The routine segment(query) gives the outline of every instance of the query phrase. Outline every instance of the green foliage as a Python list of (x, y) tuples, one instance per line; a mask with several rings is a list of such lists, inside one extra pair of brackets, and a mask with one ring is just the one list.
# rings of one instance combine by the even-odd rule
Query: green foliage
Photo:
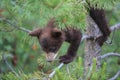
[[(106, 70), (107, 67), (107, 64), (104, 62), (102, 67), (100, 71), (100, 79), (103, 80), (107, 79), (108, 78), (108, 74), (106, 72), (107, 68)], [(106, 74), (105, 75), (105, 73), (106, 73)]]
[[(59, 28), (65, 28), (65, 26), (73, 26), (78, 28), (84, 30), (86, 25), (86, 12), (87, 12), (85, 8), (86, 4), (86, 2), (90, 3), (93, 6), (99, 8), (109, 9), (113, 8), (113, 6), (120, 0), (88, 0), (84, 1), (76, 0), (23, 0), (19, 0), (14, 1), (10, 0), (2, 0), (1, 3), (1, 7), (4, 11), (3, 10), (2, 15), (9, 19), (16, 24), (20, 26), (26, 26), (27, 28), (40, 25), (41, 27), (45, 26), (48, 21), (52, 18), (54, 17), (56, 20)], [(0, 24), (1, 26), (3, 23)]]
[(96, 78), (99, 76), (93, 73), (96, 71), (96, 66), (97, 68), (96, 63), (97, 61), (94, 57), (93, 62), (92, 66), (91, 66), (86, 78), (86, 80), (98, 79)]
[(2, 59), (2, 55), (0, 55), (0, 62)]
[[(99, 71), (96, 71), (96, 59), (93, 60), (93, 63), (92, 68), (88, 74), (86, 74), (90, 76), (87, 77), (88, 76), (83, 76), (84, 72), (84, 67), (82, 62), (83, 62), (81, 57), (79, 57), (76, 62), (74, 62), (71, 64), (65, 66), (60, 70), (57, 68), (54, 69), (56, 72), (54, 76), (53, 75), (52, 80), (76, 80), (81, 79), (83, 80), (83, 77), (86, 77), (86, 79), (84, 80), (107, 80), (108, 78), (108, 74), (106, 72), (107, 67), (106, 69), (106, 63), (103, 64), (102, 68), (99, 69)], [(19, 77), (18, 77), (14, 74), (10, 72), (7, 74), (2, 75), (1, 78), (1, 79), (6, 80), (27, 80), (36, 79), (40, 80), (39, 79), (41, 80), (48, 77), (48, 75), (43, 72), (40, 72), (38, 71), (31, 74), (26, 74), (22, 72), (19, 71)]]
[(110, 9), (108, 10), (113, 9), (113, 5), (114, 6), (120, 1), (118, 0), (85, 0), (88, 1), (91, 5), (92, 6), (96, 8)]
[(74, 26), (79, 28), (81, 28), (79, 27), (84, 28), (86, 23), (85, 18), (86, 16), (85, 11), (84, 4), (80, 2), (79, 4), (77, 1), (73, 0), (53, 0), (51, 1), (47, 0), (43, 0), (37, 1), (39, 0), (32, 1), (34, 0), (20, 1), (12, 1), (8, 0), (4, 1), (4, 0), (2, 2), (2, 4), (5, 4), (1, 6), (6, 10), (3, 13), (3, 15), (7, 17), (13, 21), (15, 23), (17, 23), (17, 25), (22, 26), (24, 25), (31, 26), (30, 23), (32, 23), (32, 26), (38, 26), (38, 23), (41, 27), (44, 26), (45, 26), (49, 19), (54, 17), (56, 20), (60, 28), (65, 28), (65, 25), (70, 26)]
[(65, 76), (64, 75), (60, 70), (56, 69), (56, 74), (55, 78), (56, 80), (60, 79), (61, 80), (65, 80)]
[(93, 65), (92, 65), (90, 70), (85, 80), (107, 80), (108, 78), (108, 73), (106, 72), (107, 68), (106, 64), (107, 65), (105, 62), (104, 62), (102, 67), (98, 70), (97, 71), (96, 65), (97, 67), (96, 63), (97, 65), (96, 61), (98, 60), (94, 59), (93, 60)]
[(4, 80), (37, 80), (35, 79), (40, 80), (43, 78), (41, 77), (45, 77), (41, 74), (43, 73), (37, 72), (32, 73), (34, 74), (25, 74), (21, 72), (19, 74), (21, 75), (17, 76), (11, 72), (7, 73), (9, 74), (5, 74), (1, 76), (1, 79)]
[(3, 76), (2, 77), (3, 80), (19, 80), (14, 74), (10, 72), (10, 73), (7, 74)]
[(66, 0), (62, 6), (54, 12), (58, 15), (56, 15), (58, 18), (57, 17), (58, 23), (60, 26), (60, 27), (64, 27), (64, 25), (73, 26), (79, 28), (79, 27), (84, 28), (86, 25), (86, 19), (85, 21), (86, 16), (85, 11), (86, 11), (84, 7), (84, 4), (80, 2), (78, 4), (77, 1), (73, 0)]

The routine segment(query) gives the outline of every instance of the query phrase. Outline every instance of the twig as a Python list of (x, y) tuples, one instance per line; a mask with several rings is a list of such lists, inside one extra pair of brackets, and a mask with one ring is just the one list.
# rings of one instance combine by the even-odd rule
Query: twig
[(64, 2), (65, 1), (62, 1), (53, 9), (56, 10), (60, 7), (61, 7)]
[(5, 21), (4, 22), (9, 24), (13, 27), (19, 30), (21, 30), (28, 33), (31, 31), (22, 27), (20, 27), (11, 22), (11, 21), (4, 18), (0, 18), (1, 21)]
[(120, 29), (120, 23), (116, 24), (110, 27), (110, 30), (113, 31), (119, 29)]
[(113, 34), (111, 40), (108, 39), (106, 42), (106, 43), (111, 44), (112, 44), (113, 38), (114, 40), (115, 30), (120, 29), (120, 23), (119, 23), (117, 24), (116, 24), (110, 27), (110, 31), (114, 33)]
[(120, 75), (120, 71), (119, 71), (111, 78), (107, 80), (116, 80)]
[[(41, 80), (50, 80), (50, 78), (51, 78), (55, 75), (56, 71), (56, 67), (53, 71), (53, 73), (52, 71), (46, 79), (46, 77)], [(64, 64), (65, 63), (61, 63), (57, 68), (58, 69), (62, 68), (62, 67)]]
[(71, 80), (73, 80), (70, 75), (69, 64), (66, 65), (66, 70), (68, 75), (70, 79)]
[(68, 63), (66, 66), (66, 70), (68, 74), (70, 74), (69, 67)]
[(8, 63), (6, 58), (4, 54), (2, 56), (3, 60), (10, 70), (18, 77), (20, 76), (14, 71), (14, 70), (10, 64)]
[(84, 39), (90, 38), (90, 36), (83, 34), (81, 41), (86, 40)]
[[(53, 77), (56, 71), (56, 69), (53, 69), (55, 70), (51, 73), (50, 73), (48, 77), (50, 78)], [(57, 68), (58, 69), (62, 68), (62, 67), (64, 64), (65, 63), (61, 63)]]
[(98, 57), (98, 59), (103, 59), (110, 56), (115, 56), (120, 57), (120, 54), (118, 53), (114, 53), (110, 52), (112, 53), (108, 53)]
[(90, 69), (87, 76), (85, 80), (91, 80), (92, 77), (94, 72), (95, 72), (96, 68), (94, 66), (94, 62), (90, 67)]

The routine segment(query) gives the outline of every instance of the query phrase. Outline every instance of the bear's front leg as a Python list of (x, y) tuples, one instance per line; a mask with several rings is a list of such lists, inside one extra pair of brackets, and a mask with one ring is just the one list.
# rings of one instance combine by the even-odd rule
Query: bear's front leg
[(82, 35), (79, 29), (69, 28), (63, 31), (65, 34), (65, 36), (66, 40), (64, 40), (70, 43), (70, 45), (67, 51), (67, 54), (62, 56), (59, 58), (61, 63), (65, 63), (65, 64), (69, 63), (73, 61), (75, 57), (79, 46), (81, 41)]
[(64, 55), (59, 57), (60, 61), (60, 63), (68, 64), (69, 63), (73, 61), (74, 57), (70, 55)]

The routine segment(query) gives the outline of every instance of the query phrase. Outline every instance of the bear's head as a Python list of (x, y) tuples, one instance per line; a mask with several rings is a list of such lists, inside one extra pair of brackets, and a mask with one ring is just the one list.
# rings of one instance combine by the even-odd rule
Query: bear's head
[(57, 29), (55, 23), (54, 19), (51, 19), (48, 23), (45, 28), (41, 29), (37, 29), (30, 32), (29, 35), (37, 37), (41, 46), (42, 50), (46, 52), (46, 60), (49, 61), (53, 61), (55, 58), (57, 54), (57, 52), (65, 39), (64, 34), (61, 30)]

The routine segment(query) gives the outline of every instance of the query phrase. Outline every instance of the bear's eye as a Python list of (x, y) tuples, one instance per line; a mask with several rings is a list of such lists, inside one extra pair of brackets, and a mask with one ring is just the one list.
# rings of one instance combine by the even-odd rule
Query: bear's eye
[(56, 49), (55, 45), (54, 47), (50, 47), (49, 50), (51, 51), (55, 51)]

